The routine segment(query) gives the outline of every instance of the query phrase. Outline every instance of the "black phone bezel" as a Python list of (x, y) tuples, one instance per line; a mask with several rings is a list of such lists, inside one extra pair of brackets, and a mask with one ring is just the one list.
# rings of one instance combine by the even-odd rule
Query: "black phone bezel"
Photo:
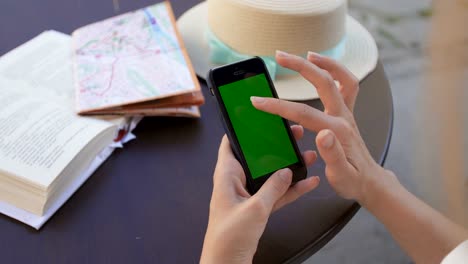
[[(274, 172), (261, 176), (256, 179), (253, 179), (244, 156), (241, 150), (239, 142), (235, 134), (225, 106), (218, 89), (220, 86), (260, 74), (265, 74), (269, 84), (273, 97), (278, 98), (278, 96), (273, 83), (265, 65), (262, 59), (258, 57), (253, 58), (230, 64), (211, 69), (208, 74), (207, 78), (208, 88), (216, 100), (219, 112), (220, 113), (224, 128), (231, 144), (231, 147), (236, 157), (241, 164), (246, 175), (247, 189), (252, 194), (256, 193), (264, 183)], [(307, 173), (307, 169), (291, 130), (288, 121), (282, 118), (283, 123), (287, 131), (290, 140), (294, 148), (296, 155), (299, 161), (286, 167), (292, 169), (293, 175), (292, 182), (293, 184), (298, 181), (306, 178)]]

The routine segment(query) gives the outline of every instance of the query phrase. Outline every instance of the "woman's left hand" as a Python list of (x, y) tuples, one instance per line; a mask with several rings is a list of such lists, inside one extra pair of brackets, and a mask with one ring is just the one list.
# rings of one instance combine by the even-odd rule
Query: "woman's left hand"
[[(213, 190), (210, 207), (209, 221), (200, 262), (205, 263), (251, 263), (257, 248), (258, 242), (264, 230), (269, 217), (272, 212), (294, 201), (304, 194), (317, 187), (319, 183), (319, 177), (310, 177), (291, 186), (292, 172), (288, 169), (279, 170), (272, 175), (255, 195), (250, 195), (246, 188), (246, 177), (242, 168), (232, 152), (228, 139), (224, 135), (219, 149), (218, 158), (213, 181)], [(302, 154), (307, 167), (315, 162), (317, 155), (315, 151), (307, 151)], [(302, 126), (295, 125), (291, 127), (296, 140), (301, 138), (304, 131)]]

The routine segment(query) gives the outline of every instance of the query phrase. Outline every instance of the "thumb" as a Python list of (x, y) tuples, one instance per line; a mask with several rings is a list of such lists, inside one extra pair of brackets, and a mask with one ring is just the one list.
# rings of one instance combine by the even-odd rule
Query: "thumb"
[(292, 181), (292, 171), (287, 168), (278, 171), (273, 174), (264, 184), (258, 191), (254, 196), (261, 200), (268, 209), (272, 210), (276, 202), (286, 193), (290, 186)]
[(347, 160), (343, 149), (340, 142), (336, 138), (335, 134), (331, 130), (325, 129), (319, 132), (316, 138), (316, 144), (318, 148), (320, 155), (325, 162), (327, 166), (331, 169), (335, 171), (342, 171), (346, 169)]

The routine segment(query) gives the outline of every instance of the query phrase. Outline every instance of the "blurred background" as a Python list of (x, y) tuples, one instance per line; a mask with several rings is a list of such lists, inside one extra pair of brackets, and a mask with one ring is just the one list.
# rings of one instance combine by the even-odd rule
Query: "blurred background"
[[(468, 0), (409, 1), (403, 0), (349, 0), (349, 10), (352, 16), (361, 22), (372, 33), (378, 44), (380, 57), (390, 82), (394, 103), (394, 122), (393, 135), (385, 167), (395, 172), (402, 184), (413, 193), (450, 218), (468, 228), (468, 136), (468, 105), (468, 53)], [(411, 259), (399, 247), (382, 225), (371, 214), (362, 208), (335, 238), (305, 263), (412, 263)]]

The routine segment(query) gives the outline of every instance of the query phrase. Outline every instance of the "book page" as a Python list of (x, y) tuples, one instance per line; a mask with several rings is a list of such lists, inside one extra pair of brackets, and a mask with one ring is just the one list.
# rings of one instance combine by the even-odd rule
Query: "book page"
[(29, 83), (22, 88), (23, 92), (31, 94), (40, 94), (63, 105), (73, 109), (74, 105), (74, 94), (71, 55), (71, 36), (54, 31), (47, 31), (6, 54), (0, 58), (0, 75), (11, 80), (21, 80)]
[[(72, 40), (70, 36), (53, 30), (49, 30), (44, 32), (27, 42), (9, 52), (0, 58), (0, 76), (12, 80), (19, 82), (27, 82), (21, 88), (21, 92), (36, 96), (41, 96), (57, 103), (71, 111), (75, 111), (75, 91), (73, 83), (72, 50)], [(103, 119), (118, 125), (123, 125), (125, 122), (125, 118), (116, 116), (95, 116), (95, 118)]]
[(11, 217), (16, 219), (38, 230), (45, 224), (48, 219), (52, 217), (55, 212), (69, 199), (72, 195), (94, 172), (112, 153), (115, 149), (111, 147), (106, 147), (108, 148), (103, 149), (100, 154), (96, 156), (96, 157), (88, 168), (81, 173), (71, 182), (70, 186), (63, 191), (55, 201), (53, 201), (48, 210), (41, 216), (37, 215), (14, 206), (4, 202), (0, 201), (0, 212)]
[(105, 130), (114, 127), (111, 123), (95, 119), (78, 116), (67, 108), (38, 96), (17, 92), (30, 89), (26, 83), (10, 80), (0, 77), (0, 174), (15, 175), (27, 182), (31, 182), (45, 188), (56, 178), (71, 161), (92, 139)]
[[(74, 94), (71, 55), (71, 37), (55, 31), (47, 31), (9, 52), (0, 58), (0, 169), (6, 173), (20, 176), (25, 180), (44, 186), (48, 186), (82, 148), (94, 137), (112, 124), (96, 119), (80, 117), (74, 113)], [(106, 120), (117, 124), (122, 123), (124, 118), (114, 117)]]

